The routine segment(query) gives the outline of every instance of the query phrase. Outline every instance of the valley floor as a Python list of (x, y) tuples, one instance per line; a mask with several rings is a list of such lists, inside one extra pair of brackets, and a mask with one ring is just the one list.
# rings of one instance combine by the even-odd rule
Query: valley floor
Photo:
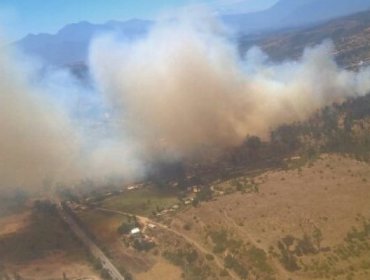
[[(97, 239), (117, 267), (131, 273), (134, 279), (144, 280), (149, 279), (246, 279), (283, 280), (290, 279), (307, 280), (311, 279), (366, 280), (370, 278), (370, 164), (348, 157), (324, 154), (314, 160), (305, 162), (298, 159), (291, 159), (291, 168), (268, 171), (253, 177), (247, 175), (225, 181), (215, 181), (211, 187), (213, 194), (212, 199), (193, 206), (166, 193), (160, 200), (157, 193), (140, 189), (106, 198), (94, 206), (78, 207), (76, 214)], [(64, 251), (59, 249), (52, 238), (47, 243), (36, 240), (40, 246), (50, 246), (48, 253), (32, 260), (17, 260), (16, 254), (5, 262), (5, 268), (10, 274), (15, 271), (26, 279), (63, 279), (63, 271), (71, 279), (101, 279), (80, 251), (74, 250), (73, 239), (64, 236), (61, 240)], [(7, 240), (16, 241), (10, 237), (27, 231), (32, 236), (38, 233), (56, 234), (60, 238), (58, 229), (30, 229), (30, 221), (39, 224), (37, 218), (30, 219), (32, 213), (26, 212), (1, 219), (0, 245)], [(132, 222), (133, 216), (143, 235), (156, 244), (153, 248), (138, 249), (135, 238), (118, 230), (122, 224)], [(169, 208), (160, 209), (156, 202)], [(132, 209), (133, 213), (126, 213), (126, 209)], [(145, 197), (139, 197), (138, 193), (144, 193)]]

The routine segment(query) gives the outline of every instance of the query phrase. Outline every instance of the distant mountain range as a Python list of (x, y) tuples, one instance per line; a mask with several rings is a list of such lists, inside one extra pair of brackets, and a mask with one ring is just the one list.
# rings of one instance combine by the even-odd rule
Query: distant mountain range
[(253, 46), (259, 46), (264, 52), (268, 54), (270, 60), (278, 62), (297, 59), (301, 57), (306, 47), (317, 45), (328, 39), (332, 40), (335, 45), (335, 57), (338, 64), (342, 67), (354, 70), (358, 69), (359, 67), (370, 66), (370, 10), (339, 18), (333, 19), (324, 23), (302, 28), (284, 30), (256, 35), (246, 35), (241, 37), (239, 48), (241, 53), (244, 53)]
[(284, 28), (297, 27), (323, 22), (334, 18), (352, 14), (358, 12), (370, 9), (370, 0), (280, 0), (270, 8), (264, 11), (246, 14), (236, 14), (224, 16), (223, 19), (227, 24), (234, 27), (240, 32), (245, 34), (253, 32), (259, 32), (269, 30), (275, 30)]
[(86, 21), (67, 25), (54, 35), (50, 34), (31, 34), (15, 43), (19, 48), (27, 54), (34, 56), (51, 65), (66, 65), (85, 62), (87, 59), (89, 45), (93, 37), (100, 34), (113, 31), (124, 38), (129, 39), (133, 39), (145, 35), (153, 24), (152, 21), (135, 19), (123, 22), (117, 21), (112, 21), (102, 24), (93, 24)]
[[(260, 33), (266, 31), (305, 26), (322, 22), (338, 17), (343, 16), (370, 9), (370, 0), (281, 0), (267, 10), (253, 13), (225, 15), (220, 17), (222, 21), (240, 34)], [(129, 39), (137, 38), (146, 34), (154, 23), (153, 21), (135, 19), (123, 22), (117, 21), (111, 21), (104, 24), (94, 24), (87, 22), (82, 22), (68, 25), (64, 27), (57, 33), (53, 35), (46, 34), (29, 35), (15, 43), (19, 48), (26, 53), (37, 57), (49, 64), (56, 65), (67, 65), (86, 62), (88, 53), (88, 48), (92, 38), (97, 34), (106, 32), (115, 31), (123, 37)]]

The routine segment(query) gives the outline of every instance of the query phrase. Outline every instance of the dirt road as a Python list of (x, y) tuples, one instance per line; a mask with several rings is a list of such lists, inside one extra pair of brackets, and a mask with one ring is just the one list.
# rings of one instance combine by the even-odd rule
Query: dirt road
[[(206, 255), (212, 255), (214, 258), (216, 264), (221, 270), (225, 270), (223, 263), (219, 258), (218, 256), (214, 254), (210, 251), (205, 248), (196, 241), (184, 234), (174, 229), (170, 228), (166, 225), (162, 224), (150, 219), (151, 218), (135, 215), (140, 222), (144, 224), (146, 224), (150, 223), (160, 228), (170, 232), (182, 238), (201, 252)], [(103, 208), (96, 208), (96, 209), (104, 212), (122, 215), (127, 216), (134, 216), (133, 214), (125, 212)], [(232, 279), (239, 279), (239, 278), (234, 272), (230, 271), (229, 272), (229, 273)]]

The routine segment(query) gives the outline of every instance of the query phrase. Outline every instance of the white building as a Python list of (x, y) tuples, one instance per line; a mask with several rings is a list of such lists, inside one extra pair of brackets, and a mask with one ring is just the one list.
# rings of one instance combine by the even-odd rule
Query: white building
[(141, 232), (139, 228), (133, 228), (130, 232), (131, 235), (139, 234)]

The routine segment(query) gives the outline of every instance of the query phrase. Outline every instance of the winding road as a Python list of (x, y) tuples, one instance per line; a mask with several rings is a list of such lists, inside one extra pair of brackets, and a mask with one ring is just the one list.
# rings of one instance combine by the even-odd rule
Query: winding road
[[(182, 238), (201, 252), (206, 255), (212, 255), (217, 266), (222, 270), (226, 269), (225, 268), (222, 261), (220, 260), (218, 256), (214, 254), (210, 251), (205, 248), (196, 241), (187, 236), (180, 232), (174, 229), (170, 228), (166, 225), (157, 222), (147, 217), (135, 215), (129, 213), (116, 210), (113, 210), (105, 208), (96, 208), (96, 210), (99, 210), (103, 212), (117, 214), (127, 216), (134, 216), (138, 218), (141, 223), (146, 224), (150, 223), (160, 228), (170, 232)], [(233, 271), (229, 271), (229, 275), (230, 275), (232, 279), (239, 279), (239, 278)]]

